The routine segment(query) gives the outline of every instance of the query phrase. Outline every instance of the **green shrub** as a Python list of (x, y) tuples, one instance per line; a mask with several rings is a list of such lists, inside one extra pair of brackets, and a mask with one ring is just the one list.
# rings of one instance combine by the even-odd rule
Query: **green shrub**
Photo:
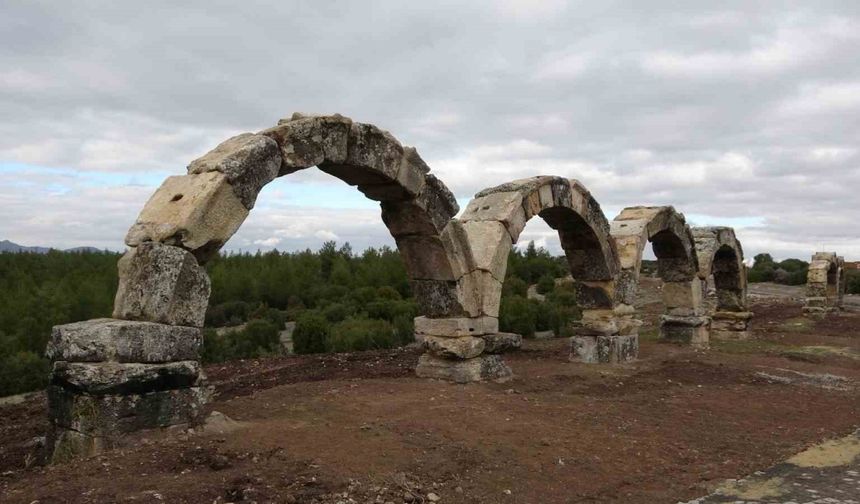
[(397, 347), (398, 339), (395, 334), (395, 330), (391, 323), (383, 320), (363, 319), (352, 318), (334, 325), (331, 329), (328, 340), (328, 349), (333, 352), (346, 352)]
[(204, 341), (203, 358), (204, 362), (221, 362), (237, 359), (255, 358), (280, 352), (279, 326), (267, 319), (251, 320), (242, 330), (229, 331), (219, 334), (213, 329), (204, 330)]
[(537, 283), (537, 292), (544, 295), (549, 293), (553, 291), (555, 287), (555, 278), (549, 275), (545, 275), (541, 276)]
[(397, 300), (401, 300), (402, 298), (401, 294), (394, 288), (390, 286), (382, 286), (377, 289), (377, 297), (380, 299)]
[(334, 302), (322, 309), (322, 313), (329, 322), (339, 322), (345, 319), (352, 314), (352, 311), (346, 304)]
[(394, 318), (393, 323), (399, 344), (402, 345), (407, 345), (415, 341), (414, 332), (414, 317), (410, 315), (399, 315)]
[(536, 312), (533, 304), (527, 299), (519, 296), (503, 297), (500, 304), (499, 321), (499, 326), (501, 331), (519, 334), (525, 337), (533, 337), (536, 329)]
[(520, 278), (512, 275), (508, 275), (503, 286), (503, 296), (516, 296), (527, 297), (528, 284)]
[(47, 385), (49, 375), (51, 367), (49, 361), (30, 351), (23, 351), (9, 355), (0, 362), (0, 396), (13, 395), (43, 388)]
[(324, 316), (318, 312), (309, 310), (302, 313), (297, 319), (295, 329), (292, 336), (293, 338), (294, 352), (298, 354), (320, 353), (328, 351), (328, 341), (330, 328), (328, 322)]

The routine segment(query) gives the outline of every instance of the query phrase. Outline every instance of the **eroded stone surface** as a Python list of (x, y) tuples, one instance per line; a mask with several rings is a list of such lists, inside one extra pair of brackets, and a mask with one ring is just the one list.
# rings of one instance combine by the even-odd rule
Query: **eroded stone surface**
[(439, 318), (417, 317), (415, 320), (415, 333), (420, 334), (447, 337), (478, 336), (480, 335), (498, 332), (498, 319), (493, 317), (461, 317)]
[(188, 174), (197, 174), (209, 172), (219, 172), (224, 174), (236, 194), (248, 210), (252, 208), (261, 189), (278, 175), (282, 164), (282, 158), (278, 144), (268, 136), (249, 133), (244, 133), (224, 141), (207, 154), (191, 162), (188, 167)]
[(594, 363), (620, 363), (635, 360), (638, 355), (638, 335), (628, 335), (624, 336), (616, 335), (609, 336), (605, 335), (599, 336), (575, 336), (570, 339), (571, 346), (569, 359), (573, 362)]
[(343, 163), (347, 160), (348, 150), (348, 138), (352, 123), (351, 119), (336, 114), (328, 116), (313, 116), (296, 113), (290, 119), (281, 121), (277, 126), (258, 133), (276, 140), (282, 154), (283, 162), (279, 175), (284, 175), (326, 162), (335, 163)]
[(417, 377), (439, 379), (459, 383), (465, 383), (490, 380), (495, 381), (508, 381), (512, 376), (512, 372), (499, 355), (483, 355), (470, 359), (460, 360), (444, 359), (425, 353), (420, 357), (416, 370)]
[(118, 262), (119, 284), (115, 300), (113, 316), (118, 319), (150, 321), (173, 325), (203, 327), (210, 291), (210, 282), (208, 276), (192, 254), (181, 248), (153, 242), (145, 242), (127, 252)]
[(51, 383), (73, 392), (85, 393), (91, 395), (124, 394), (143, 394), (155, 391), (183, 388), (202, 385), (204, 380), (201, 368), (197, 361), (184, 361), (154, 364), (104, 362), (94, 363), (80, 363), (59, 361), (54, 363), (51, 378)]
[(522, 344), (522, 336), (514, 333), (494, 333), (490, 334), (486, 334), (481, 336), (485, 342), (484, 352), (492, 354), (497, 353), (502, 353), (520, 348)]
[(83, 362), (96, 362), (111, 361), (127, 363), (158, 363), (187, 360), (199, 360), (202, 343), (202, 334), (200, 328), (168, 325), (148, 322), (108, 319), (93, 319), (93, 320), (54, 326), (46, 354), (49, 359), (56, 361)]
[(239, 227), (248, 215), (248, 210), (236, 195), (226, 176), (218, 171), (198, 174), (168, 177), (148, 201), (126, 236), (126, 245), (133, 247), (149, 241), (182, 247), (190, 251), (202, 262), (214, 256)]
[(485, 347), (484, 339), (480, 337), (469, 336), (457, 337), (448, 337), (427, 335), (423, 335), (422, 341), (425, 349), (436, 356), (451, 359), (468, 359), (476, 357), (484, 351)]

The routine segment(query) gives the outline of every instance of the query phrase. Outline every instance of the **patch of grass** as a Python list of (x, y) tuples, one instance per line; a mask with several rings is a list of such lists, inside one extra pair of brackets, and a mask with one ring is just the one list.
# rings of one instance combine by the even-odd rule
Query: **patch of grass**
[(777, 326), (778, 329), (787, 332), (805, 332), (810, 330), (813, 328), (815, 321), (807, 317), (795, 317), (786, 320)]
[(773, 353), (780, 353), (786, 351), (791, 348), (796, 348), (789, 345), (765, 340), (755, 339), (747, 340), (710, 340), (711, 349), (727, 353), (738, 354)]
[(655, 328), (644, 330), (639, 330), (639, 341), (658, 342), (659, 340), (659, 329)]

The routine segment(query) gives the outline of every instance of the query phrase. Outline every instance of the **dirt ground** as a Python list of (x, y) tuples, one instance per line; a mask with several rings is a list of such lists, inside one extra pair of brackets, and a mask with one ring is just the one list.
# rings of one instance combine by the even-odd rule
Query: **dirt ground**
[(21, 404), (0, 406), (0, 503), (188, 502), (193, 503), (255, 502), (490, 503), (673, 503), (707, 494), (728, 478), (739, 478), (775, 464), (813, 444), (849, 434), (860, 424), (860, 356), (859, 313), (845, 312), (817, 322), (802, 317), (799, 303), (771, 301), (753, 306), (756, 339), (746, 342), (714, 342), (705, 352), (658, 342), (654, 326), (660, 303), (643, 305), (650, 324), (642, 328), (641, 359), (629, 365), (601, 366), (568, 363), (566, 339), (528, 340), (521, 351), (505, 356), (517, 376), (511, 382), (462, 385), (416, 379), (411, 372), (419, 353), (410, 349), (337, 355), (274, 358), (207, 367), (207, 372), (219, 395), (211, 409), (219, 412), (205, 429), (192, 431), (177, 428), (130, 436), (125, 447), (94, 458), (51, 467), (29, 465), (34, 439), (47, 429), (44, 401), (39, 395)]

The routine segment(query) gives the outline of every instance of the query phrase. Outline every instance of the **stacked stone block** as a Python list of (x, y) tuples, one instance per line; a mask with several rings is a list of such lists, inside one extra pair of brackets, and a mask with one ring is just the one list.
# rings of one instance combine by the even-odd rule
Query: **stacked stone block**
[(844, 258), (833, 252), (816, 252), (812, 257), (808, 271), (806, 287), (806, 296), (803, 310), (805, 314), (812, 316), (822, 316), (841, 309), (846, 285), (844, 270)]
[(643, 251), (647, 243), (651, 242), (657, 259), (659, 276), (663, 281), (663, 299), (666, 309), (660, 320), (660, 333), (663, 340), (689, 344), (698, 347), (708, 347), (710, 318), (706, 316), (702, 300), (702, 282), (697, 276), (698, 262), (691, 232), (682, 215), (671, 206), (647, 207), (627, 207), (612, 221), (610, 231), (618, 252), (620, 269), (617, 280), (616, 291), (617, 295), (615, 311), (630, 331), (637, 331), (641, 322), (635, 318), (635, 309)]
[(724, 227), (702, 227), (692, 229), (699, 262), (699, 277), (704, 282), (713, 277), (716, 299), (710, 312), (711, 324), (710, 337), (719, 340), (747, 340), (751, 334), (750, 328), (753, 316), (748, 307), (747, 300), (747, 273), (742, 248), (732, 228)]

